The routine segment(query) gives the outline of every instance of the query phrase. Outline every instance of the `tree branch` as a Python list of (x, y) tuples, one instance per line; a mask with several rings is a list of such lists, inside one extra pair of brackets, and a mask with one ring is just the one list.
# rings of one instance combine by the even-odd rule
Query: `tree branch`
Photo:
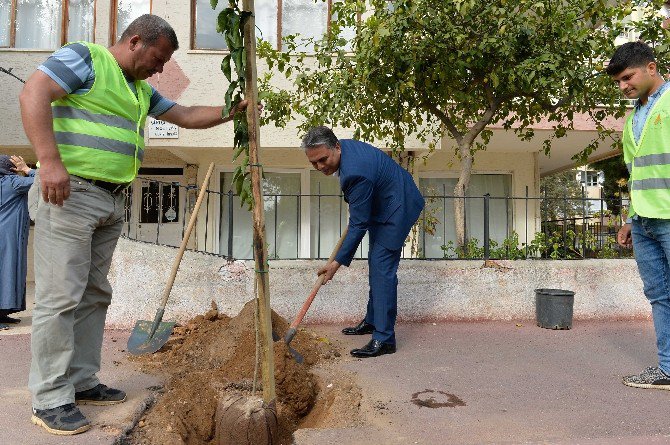
[(424, 98), (422, 98), (421, 101), (426, 109), (437, 117), (445, 126), (449, 132), (459, 145), (460, 145), (463, 138), (463, 134), (458, 130), (450, 117), (444, 112), (438, 108), (435, 104)]
[(502, 100), (494, 98), (491, 94), (491, 99), (489, 103), (489, 106), (483, 114), (481, 118), (473, 125), (464, 137), (463, 141), (463, 145), (469, 147), (471, 146), (475, 139), (485, 128), (491, 121), (499, 107)]

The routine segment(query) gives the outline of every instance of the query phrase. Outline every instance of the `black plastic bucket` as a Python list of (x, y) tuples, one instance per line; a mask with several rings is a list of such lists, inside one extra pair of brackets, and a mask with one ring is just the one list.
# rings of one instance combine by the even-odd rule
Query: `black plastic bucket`
[(536, 316), (537, 326), (549, 329), (571, 329), (572, 325), (574, 298), (575, 293), (573, 291), (557, 289), (535, 289)]

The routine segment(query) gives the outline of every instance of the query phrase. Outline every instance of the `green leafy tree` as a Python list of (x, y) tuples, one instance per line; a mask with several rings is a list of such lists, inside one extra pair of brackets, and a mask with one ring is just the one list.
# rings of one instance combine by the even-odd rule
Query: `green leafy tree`
[[(342, 0), (333, 4), (333, 22), (327, 35), (316, 41), (313, 58), (297, 52), (295, 35), (284, 40), (284, 52), (277, 52), (267, 43), (259, 44), (259, 55), (291, 81), (291, 89), (276, 89), (269, 73), (263, 80), (267, 110), (265, 118), (280, 126), (296, 116), (301, 118), (301, 131), (320, 123), (355, 128), (355, 138), (382, 141), (396, 153), (404, 149), (406, 138), (412, 134), (433, 148), (445, 133), (454, 141), (454, 149), (460, 163), (460, 176), (454, 191), (456, 197), (466, 196), (476, 152), (485, 149), (492, 134), (489, 125), (497, 121), (524, 140), (534, 137), (532, 126), (544, 119), (555, 123), (553, 135), (543, 142), (544, 151), (549, 152), (552, 140), (573, 129), (573, 119), (577, 113), (587, 113), (595, 123), (599, 135), (581, 153), (585, 157), (613, 133), (602, 124), (607, 116), (623, 116), (625, 111), (618, 92), (606, 75), (601, 75), (604, 60), (608, 60), (614, 50), (613, 41), (623, 28), (622, 19), (630, 13), (636, 1), (610, 2), (603, 0), (496, 0), (485, 2), (470, 0), (437, 1), (427, 0)], [(625, 25), (641, 28), (643, 40), (660, 41), (660, 18), (654, 16), (657, 5), (640, 1), (648, 12), (640, 23)], [(458, 245), (465, 245), (465, 234), (463, 224), (464, 200), (455, 199), (454, 212)], [(347, 41), (340, 36), (343, 28), (356, 26), (358, 31), (350, 43), (351, 53), (344, 49)], [(668, 48), (661, 44), (656, 51), (663, 55)]]
[(606, 159), (590, 164), (590, 168), (603, 172), (604, 176), (603, 191), (603, 197), (607, 205), (608, 210), (617, 216), (621, 214), (621, 207), (622, 199), (627, 192), (627, 186), (629, 175), (625, 164), (623, 160), (623, 155), (619, 155), (614, 157)]
[(581, 185), (576, 179), (576, 170), (567, 170), (542, 178), (540, 182), (540, 192), (543, 198), (541, 205), (541, 216), (543, 222), (553, 222), (573, 218), (583, 213), (583, 193)]

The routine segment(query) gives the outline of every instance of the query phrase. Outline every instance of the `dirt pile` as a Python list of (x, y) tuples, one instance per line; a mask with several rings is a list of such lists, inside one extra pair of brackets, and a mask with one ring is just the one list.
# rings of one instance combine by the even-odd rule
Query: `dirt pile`
[[(164, 347), (157, 353), (136, 358), (146, 372), (162, 374), (167, 383), (161, 390), (156, 402), (142, 417), (128, 438), (132, 444), (171, 445), (209, 445), (215, 443), (215, 417), (217, 404), (221, 398), (234, 394), (251, 395), (256, 357), (255, 301), (250, 301), (236, 317), (231, 318), (219, 313), (215, 306), (205, 314), (197, 316), (183, 326), (175, 327), (173, 335)], [(309, 427), (317, 426), (337, 397), (332, 391), (319, 395), (319, 380), (309, 369), (317, 363), (339, 356), (340, 352), (327, 340), (305, 332), (299, 332), (290, 344), (304, 356), (304, 364), (297, 364), (282, 340), (274, 343), (275, 371), (279, 444), (292, 443), (292, 433), (298, 428), (301, 421), (306, 421)], [(273, 311), (272, 316), (273, 331), (282, 339), (289, 324)], [(359, 404), (360, 390), (346, 382), (347, 392), (343, 405)], [(262, 394), (260, 365), (258, 365), (257, 395)], [(313, 410), (316, 401), (319, 406)]]

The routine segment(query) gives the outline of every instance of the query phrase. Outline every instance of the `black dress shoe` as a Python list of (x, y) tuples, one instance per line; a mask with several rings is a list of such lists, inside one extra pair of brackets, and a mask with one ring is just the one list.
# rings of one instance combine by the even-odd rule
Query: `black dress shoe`
[(350, 353), (353, 357), (363, 358), (374, 357), (386, 354), (391, 354), (396, 352), (396, 348), (395, 344), (388, 343), (384, 343), (378, 340), (373, 339), (366, 345), (362, 348), (358, 349), (353, 349)]
[(17, 318), (11, 317), (7, 315), (1, 315), (0, 318), (0, 323), (5, 324), (16, 324), (21, 322), (21, 320)]
[(342, 329), (342, 333), (346, 335), (363, 335), (372, 334), (375, 329), (373, 325), (368, 323), (364, 320), (354, 327), (347, 327)]

